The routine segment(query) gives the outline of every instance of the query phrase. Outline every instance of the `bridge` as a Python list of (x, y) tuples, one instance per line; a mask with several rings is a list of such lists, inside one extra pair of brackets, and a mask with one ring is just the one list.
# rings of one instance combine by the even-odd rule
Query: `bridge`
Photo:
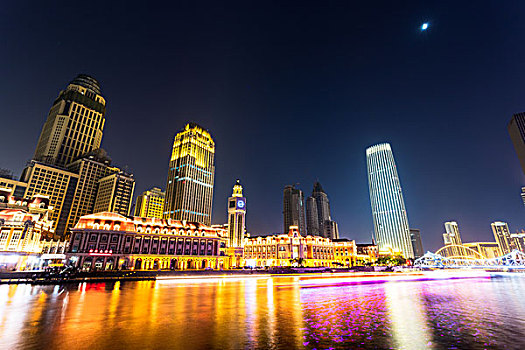
[(525, 269), (525, 253), (515, 250), (503, 256), (494, 258), (485, 258), (480, 254), (472, 250), (475, 254), (468, 252), (470, 254), (460, 255), (454, 255), (447, 257), (440, 254), (441, 249), (436, 252), (437, 253), (428, 252), (423, 256), (415, 260), (414, 267), (427, 268), (438, 268), (442, 269), (467, 268), (494, 269)]

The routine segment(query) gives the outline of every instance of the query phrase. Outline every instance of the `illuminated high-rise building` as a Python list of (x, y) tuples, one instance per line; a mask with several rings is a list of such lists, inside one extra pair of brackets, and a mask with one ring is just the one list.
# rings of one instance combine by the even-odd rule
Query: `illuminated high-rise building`
[(105, 212), (111, 212), (126, 216), (130, 215), (130, 211), (135, 184), (133, 176), (117, 168), (108, 168), (109, 175), (102, 178), (98, 181), (98, 189), (93, 211), (94, 213)]
[(165, 198), (165, 193), (160, 188), (154, 187), (152, 189), (145, 191), (140, 195), (136, 198), (135, 212), (135, 216), (141, 217), (152, 218), (157, 218), (162, 219), (163, 210)]
[(519, 249), (518, 244), (516, 244), (516, 239), (512, 238), (507, 222), (501, 222), (497, 221), (490, 224), (494, 235), (495, 240), (497, 243), (503, 255), (507, 254), (516, 249)]
[(24, 170), (20, 181), (27, 183), (26, 191), (24, 197), (33, 197), (39, 195), (45, 196), (49, 198), (50, 211), (48, 220), (53, 221), (53, 228), (56, 235), (62, 237), (67, 235), (68, 221), (71, 207), (73, 203), (75, 192), (79, 178), (79, 175), (55, 166), (40, 163), (33, 160)]
[(229, 247), (235, 248), (242, 247), (244, 244), (245, 224), (246, 206), (246, 199), (243, 195), (242, 191), (243, 189), (238, 179), (234, 186), (232, 196), (228, 200), (228, 237)]
[(386, 143), (382, 143), (369, 147), (366, 151), (370, 198), (372, 213), (374, 224), (375, 235), (379, 249), (384, 250), (392, 249), (401, 252), (405, 258), (414, 258), (414, 254), (411, 240), (407, 215), (396, 165), (390, 144)]
[(52, 165), (65, 166), (82, 155), (100, 147), (103, 133), (106, 100), (102, 97), (99, 84), (95, 79), (87, 75), (81, 74), (76, 77), (59, 95), (51, 107), (46, 121), (41, 132), (34, 155), (35, 160)]
[(178, 220), (184, 220), (202, 223), (211, 226), (212, 204), (214, 181), (214, 166), (215, 144), (209, 132), (195, 123), (188, 123), (184, 129), (175, 136), (169, 167), (165, 201), (163, 217)]
[(453, 256), (457, 257), (463, 255), (464, 251), (458, 224), (456, 221), (444, 222), (445, 232), (443, 235), (444, 245), (449, 247), (445, 250), (445, 255), (450, 257)]
[(462, 242), (459, 229), (458, 223), (454, 221), (444, 222), (445, 230), (446, 231), (443, 235), (444, 244), (447, 245), (457, 245), (461, 246)]
[(289, 232), (291, 226), (295, 226), (298, 228), (301, 235), (306, 235), (305, 215), (304, 202), (304, 196), (302, 191), (298, 189), (291, 185), (287, 185), (284, 189), (283, 194), (283, 206), (284, 228), (285, 233)]
[(87, 154), (67, 165), (67, 170), (79, 175), (67, 223), (66, 231), (74, 227), (80, 218), (85, 215), (92, 214), (94, 209), (95, 201), (97, 196), (99, 184), (99, 180), (107, 175), (116, 171), (111, 169), (116, 169), (110, 167), (111, 160), (105, 151), (101, 149), (97, 149)]

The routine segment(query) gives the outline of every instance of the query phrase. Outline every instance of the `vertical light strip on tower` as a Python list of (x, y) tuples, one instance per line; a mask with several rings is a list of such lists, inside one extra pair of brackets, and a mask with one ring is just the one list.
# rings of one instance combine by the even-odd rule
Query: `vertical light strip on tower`
[(405, 258), (413, 258), (414, 254), (411, 242), (408, 220), (397, 170), (390, 144), (384, 143), (369, 147), (366, 151), (370, 199), (376, 237), (379, 249), (386, 250), (391, 249), (401, 252)]

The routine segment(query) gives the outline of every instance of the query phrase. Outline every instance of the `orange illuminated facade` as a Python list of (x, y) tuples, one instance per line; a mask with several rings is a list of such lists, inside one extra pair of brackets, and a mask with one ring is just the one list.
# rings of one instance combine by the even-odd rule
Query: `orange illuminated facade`
[(292, 266), (315, 267), (323, 266), (328, 267), (334, 267), (343, 265), (350, 266), (355, 259), (356, 250), (354, 241), (345, 241), (335, 242), (329, 239), (318, 236), (301, 236), (297, 226), (291, 226), (288, 234), (254, 237), (245, 238), (244, 247), (244, 262), (246, 266), (261, 267), (288, 267)]
[(197, 223), (167, 219), (132, 217), (123, 216), (116, 213), (102, 212), (81, 217), (71, 234), (69, 248), (67, 256), (70, 263), (85, 271), (100, 270), (132, 269), (137, 270), (151, 270), (202, 269), (211, 268), (216, 269), (229, 267), (226, 253), (226, 231)]

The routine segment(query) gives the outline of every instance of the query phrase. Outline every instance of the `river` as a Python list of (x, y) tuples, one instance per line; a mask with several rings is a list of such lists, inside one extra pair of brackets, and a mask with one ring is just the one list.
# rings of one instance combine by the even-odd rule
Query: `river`
[(305, 287), (299, 277), (254, 277), (73, 284), (61, 286), (0, 285), (0, 349), (280, 349), (349, 349), (365, 348), (430, 349), (455, 348), (460, 349), (525, 348), (525, 274), (510, 274), (503, 277), (471, 279)]

